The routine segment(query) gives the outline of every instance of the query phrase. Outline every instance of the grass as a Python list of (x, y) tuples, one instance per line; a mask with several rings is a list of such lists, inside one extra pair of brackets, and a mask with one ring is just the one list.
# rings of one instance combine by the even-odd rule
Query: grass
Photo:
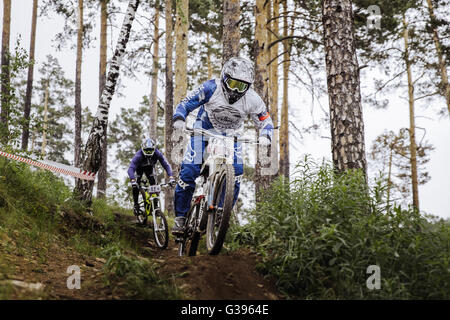
[[(282, 179), (277, 180), (251, 215), (249, 224), (231, 231), (234, 245), (249, 245), (262, 256), (260, 271), (276, 277), (279, 289), (291, 298), (314, 299), (450, 299), (450, 226), (448, 222), (428, 219), (413, 209), (397, 206), (387, 211), (384, 199), (384, 185), (376, 182), (372, 188), (367, 188), (363, 175), (358, 171), (351, 171), (337, 176), (328, 162), (319, 166), (308, 160), (298, 167), (300, 177), (288, 183)], [(381, 268), (381, 290), (371, 290), (366, 287), (367, 269), (372, 264)]]
[[(157, 265), (146, 259), (139, 258), (143, 250), (133, 237), (123, 231), (123, 226), (115, 220), (116, 213), (130, 215), (130, 210), (116, 207), (107, 199), (94, 199), (92, 209), (93, 217), (87, 215), (84, 207), (72, 198), (72, 190), (59, 178), (47, 171), (31, 169), (26, 165), (0, 158), (0, 281), (11, 278), (16, 271), (14, 265), (23, 259), (31, 259), (37, 263), (36, 270), (45, 264), (50, 264), (48, 251), (58, 245), (62, 256), (65, 252), (74, 251), (88, 259), (102, 257), (108, 260), (101, 271), (104, 276), (104, 284), (115, 288), (126, 297), (144, 299), (167, 299), (179, 297), (179, 293), (171, 280), (160, 278)], [(4, 283), (0, 288), (0, 298), (4, 299), (17, 298), (21, 295)], [(40, 296), (28, 296), (33, 299)]]

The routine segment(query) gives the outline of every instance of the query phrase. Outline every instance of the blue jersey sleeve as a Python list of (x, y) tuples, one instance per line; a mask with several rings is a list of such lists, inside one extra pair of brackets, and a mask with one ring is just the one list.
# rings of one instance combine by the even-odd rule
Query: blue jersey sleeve
[(135, 179), (135, 173), (141, 162), (142, 158), (142, 152), (140, 149), (135, 155), (131, 161), (129, 168), (127, 172), (130, 179)]
[(188, 94), (188, 96), (177, 105), (175, 112), (173, 116), (173, 121), (179, 119), (186, 120), (187, 115), (194, 110), (200, 106), (208, 102), (213, 94), (217, 88), (216, 81), (213, 79), (205, 82)]

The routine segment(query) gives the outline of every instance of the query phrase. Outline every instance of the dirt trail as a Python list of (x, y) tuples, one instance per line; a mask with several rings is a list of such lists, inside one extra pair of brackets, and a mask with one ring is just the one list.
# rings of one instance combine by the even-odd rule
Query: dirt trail
[[(175, 281), (187, 299), (214, 300), (273, 300), (282, 299), (282, 295), (277, 290), (274, 282), (265, 278), (256, 271), (256, 267), (258, 259), (257, 255), (247, 250), (243, 249), (231, 252), (222, 251), (219, 255), (213, 256), (206, 254), (199, 254), (193, 257), (186, 256), (182, 257), (178, 257), (178, 247), (171, 235), (169, 245), (167, 249), (163, 250), (156, 248), (151, 237), (148, 241), (141, 242), (141, 246), (145, 246), (151, 251), (151, 255), (161, 266), (160, 271), (163, 275), (175, 277)], [(131, 218), (129, 224), (134, 224), (134, 218)]]
[(229, 300), (237, 299), (242, 300), (250, 300), (254, 299), (261, 300), (272, 300), (280, 298), (275, 287), (274, 283), (266, 279), (255, 271), (255, 267), (257, 262), (257, 257), (249, 251), (243, 250), (222, 254), (216, 256), (204, 255), (200, 255), (193, 257), (177, 257), (177, 247), (163, 251), (158, 255), (162, 266), (162, 273), (169, 274), (179, 275), (176, 280), (188, 299), (209, 299), (220, 300), (224, 299)]
[[(250, 300), (254, 299), (263, 300), (283, 298), (277, 291), (273, 282), (266, 279), (255, 271), (257, 260), (256, 255), (247, 250), (240, 250), (232, 252), (226, 252), (213, 256), (203, 254), (193, 257), (178, 257), (176, 244), (171, 237), (168, 249), (160, 250), (154, 245), (152, 239), (148, 239), (149, 232), (134, 224), (133, 217), (125, 216), (117, 216), (122, 231), (126, 234), (144, 249), (144, 257), (157, 262), (160, 266), (159, 271), (162, 276), (174, 278), (177, 285), (186, 299), (203, 299), (210, 300), (235, 299)], [(27, 257), (16, 254), (8, 254), (3, 256), (11, 265), (11, 271), (8, 275), (8, 281), (16, 280), (26, 283), (40, 283), (44, 285), (44, 290), (34, 292), (14, 286), (12, 299), (87, 299), (91, 300), (104, 299), (127, 299), (126, 292), (107, 286), (103, 278), (102, 266), (106, 263), (104, 259), (83, 255), (66, 245), (66, 240), (60, 238), (47, 248), (42, 260), (43, 253), (38, 250)], [(71, 265), (77, 265), (81, 268), (82, 282), (81, 289), (68, 290), (67, 285), (67, 267)]]

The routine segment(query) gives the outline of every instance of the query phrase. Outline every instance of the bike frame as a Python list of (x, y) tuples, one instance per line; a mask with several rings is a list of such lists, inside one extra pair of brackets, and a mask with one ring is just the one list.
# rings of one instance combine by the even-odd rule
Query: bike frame
[(220, 134), (216, 134), (208, 130), (191, 128), (186, 128), (186, 132), (190, 133), (192, 137), (196, 133), (209, 137), (207, 149), (207, 157), (202, 166), (200, 172), (204, 171), (207, 166), (209, 169), (209, 175), (203, 185), (205, 185), (203, 190), (206, 197), (208, 209), (213, 205), (214, 198), (213, 189), (209, 186), (213, 186), (220, 178), (218, 169), (224, 164), (234, 164), (234, 155), (235, 151), (234, 142), (258, 143), (256, 141), (248, 139), (240, 139), (236, 136), (225, 136)]
[[(157, 200), (160, 204), (159, 198), (160, 200), (159, 193), (163, 191), (162, 190), (158, 192), (149, 192), (152, 186), (141, 186), (140, 188), (143, 190), (145, 195), (144, 204), (145, 213), (147, 217), (151, 214), (152, 216), (153, 223), (153, 227), (156, 228), (155, 231), (159, 231), (162, 229), (158, 229), (156, 219), (155, 211), (156, 205), (155, 205)], [(151, 210), (148, 210), (146, 206), (145, 207), (145, 203), (149, 203), (151, 206)], [(168, 184), (160, 184), (159, 186), (161, 187), (168, 186)]]

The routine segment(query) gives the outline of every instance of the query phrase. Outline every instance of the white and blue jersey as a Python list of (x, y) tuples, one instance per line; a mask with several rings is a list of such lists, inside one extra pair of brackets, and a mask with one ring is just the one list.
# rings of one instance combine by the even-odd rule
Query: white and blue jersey
[[(260, 136), (266, 136), (271, 140), (273, 133), (273, 123), (266, 109), (265, 104), (259, 95), (251, 88), (247, 91), (245, 95), (233, 104), (229, 104), (223, 92), (220, 79), (213, 79), (203, 83), (189, 94), (186, 98), (179, 103), (173, 117), (173, 121), (180, 119), (185, 120), (190, 113), (199, 108), (196, 120), (194, 124), (194, 128), (200, 128), (206, 130), (212, 130), (228, 135), (234, 135), (243, 128), (244, 122), (249, 116), (260, 131)], [(189, 209), (190, 204), (195, 187), (195, 180), (200, 175), (201, 163), (194, 161), (195, 155), (203, 160), (203, 153), (207, 143), (203, 137), (199, 136), (195, 136), (190, 139), (187, 151), (187, 155), (182, 163), (179, 180), (175, 190), (175, 195), (174, 202), (176, 216), (185, 216)], [(239, 192), (240, 186), (240, 177), (243, 173), (243, 166), (242, 159), (239, 160), (235, 152), (233, 167), (234, 165), (236, 179), (234, 197), (234, 202), (236, 202)], [(200, 146), (202, 150), (194, 150), (196, 146)]]
[(250, 117), (260, 131), (260, 136), (264, 135), (271, 139), (273, 134), (273, 123), (266, 109), (265, 104), (259, 95), (251, 88), (246, 93), (243, 97), (233, 104), (229, 104), (223, 92), (220, 79), (213, 79), (205, 82), (191, 92), (184, 100), (179, 103), (173, 116), (173, 120), (179, 119), (186, 120), (187, 115), (196, 109), (200, 107), (194, 127), (206, 129), (215, 129), (216, 131), (228, 134), (233, 134), (242, 128), (247, 117)]

